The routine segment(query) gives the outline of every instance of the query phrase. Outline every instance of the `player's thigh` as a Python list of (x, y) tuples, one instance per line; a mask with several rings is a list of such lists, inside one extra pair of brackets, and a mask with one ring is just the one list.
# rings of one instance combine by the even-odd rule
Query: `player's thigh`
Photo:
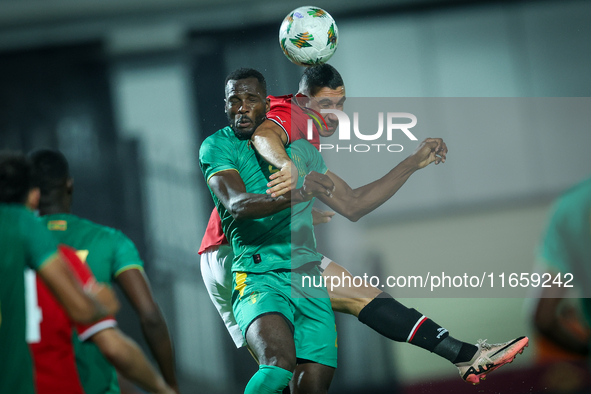
[(245, 346), (246, 343), (234, 317), (232, 306), (232, 278), (231, 265), (233, 258), (232, 249), (230, 245), (221, 245), (218, 247), (213, 247), (206, 250), (201, 256), (201, 260), (200, 264), (202, 276), (206, 289), (212, 302), (216, 308), (235, 344), (239, 348)]
[(331, 298), (356, 299), (373, 299), (382, 292), (382, 291), (368, 284), (360, 278), (354, 279), (353, 275), (346, 269), (332, 260), (326, 267), (322, 275), (326, 278), (327, 289)]
[(211, 247), (201, 254), (200, 268), (205, 285), (209, 293), (215, 296), (219, 294), (224, 296), (229, 294), (231, 297), (232, 283), (232, 275), (231, 266), (233, 258), (233, 253), (230, 245), (221, 245), (218, 247)]
[(289, 276), (285, 273), (268, 272), (261, 274), (254, 273), (236, 272), (234, 276), (233, 307), (234, 315), (239, 326), (243, 333), (249, 346), (261, 364), (277, 365), (292, 371), (295, 366), (295, 347), (293, 337), (294, 311), (295, 307), (289, 296), (290, 288)]
[(252, 321), (246, 332), (246, 339), (250, 350), (261, 365), (271, 365), (283, 368), (289, 371), (293, 371), (296, 365), (296, 355), (295, 346), (292, 329), (285, 317), (279, 313), (273, 312), (259, 316)]
[[(296, 306), (294, 317), (294, 334), (297, 358), (304, 359), (331, 367), (336, 368), (337, 364), (337, 334), (334, 316), (326, 288), (302, 289), (294, 286), (292, 290), (293, 300)], [(317, 266), (302, 275), (316, 276), (320, 277), (320, 272)], [(294, 273), (294, 283), (301, 283), (298, 279), (299, 273)]]

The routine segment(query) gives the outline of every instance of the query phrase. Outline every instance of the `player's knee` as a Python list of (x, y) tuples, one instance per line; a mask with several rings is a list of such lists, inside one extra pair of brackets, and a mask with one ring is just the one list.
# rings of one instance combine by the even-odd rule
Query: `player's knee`
[(293, 374), (292, 372), (276, 366), (260, 364), (259, 371), (255, 374), (247, 386), (245, 393), (252, 393), (256, 392), (258, 394), (275, 393), (279, 392), (288, 386)]
[(265, 357), (265, 361), (261, 360), (261, 365), (268, 365), (278, 367), (288, 371), (294, 371), (297, 363), (295, 355), (285, 354), (276, 355)]
[(349, 314), (357, 317), (362, 309), (374, 298), (340, 298), (338, 299), (331, 299), (331, 305), (333, 310), (337, 312)]

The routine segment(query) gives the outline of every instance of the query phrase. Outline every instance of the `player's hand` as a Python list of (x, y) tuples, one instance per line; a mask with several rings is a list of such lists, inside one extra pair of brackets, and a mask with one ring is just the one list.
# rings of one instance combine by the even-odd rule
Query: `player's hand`
[(282, 167), (279, 171), (270, 175), (270, 181), (266, 186), (270, 188), (265, 191), (273, 197), (277, 197), (282, 195), (296, 188), (298, 176), (296, 167), (290, 160), (286, 165)]
[(410, 157), (415, 161), (418, 169), (424, 168), (434, 161), (437, 166), (437, 164), (446, 162), (446, 157), (448, 150), (444, 141), (440, 138), (428, 138), (424, 140)]
[(334, 190), (335, 186), (332, 180), (327, 175), (319, 173), (315, 171), (312, 171), (305, 176), (303, 186), (299, 189), (299, 192), (304, 199), (304, 201), (308, 201), (317, 196), (322, 195), (326, 195), (332, 198), (332, 193)]
[(328, 223), (336, 213), (332, 211), (323, 211), (313, 207), (312, 209), (313, 225), (315, 226), (319, 224)]

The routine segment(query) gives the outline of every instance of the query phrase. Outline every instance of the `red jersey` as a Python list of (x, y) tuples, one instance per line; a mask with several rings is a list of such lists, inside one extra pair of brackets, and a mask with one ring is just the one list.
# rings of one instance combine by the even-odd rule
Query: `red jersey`
[[(37, 297), (40, 314), (39, 334), (30, 346), (34, 364), (37, 394), (59, 394), (63, 393), (84, 394), (78, 375), (72, 339), (73, 329), (77, 329), (79, 338), (84, 341), (101, 330), (117, 325), (113, 317), (109, 317), (89, 325), (84, 325), (73, 322), (41, 279), (37, 275), (36, 282)], [(95, 280), (88, 266), (75, 257), (75, 250), (61, 245), (60, 250), (71, 268), (83, 286), (90, 284)]]
[[(320, 122), (324, 121), (320, 114), (308, 108), (302, 108), (293, 101), (293, 95), (286, 95), (284, 96), (267, 96), (270, 100), (270, 111), (266, 114), (266, 118), (278, 124), (286, 133), (288, 137), (288, 144), (299, 139), (306, 139), (319, 150), (319, 138), (318, 127), (320, 127)], [(308, 120), (312, 119), (312, 138), (308, 138)]]
[[(284, 130), (288, 138), (288, 144), (299, 139), (306, 139), (318, 150), (320, 145), (318, 128), (324, 120), (321, 115), (317, 112), (308, 108), (303, 108), (293, 102), (293, 94), (281, 96), (267, 96), (270, 100), (270, 110), (266, 113), (266, 118), (274, 122)], [(228, 243), (228, 242), (222, 230), (221, 221), (217, 208), (214, 207), (211, 215), (198, 253), (201, 254), (210, 247), (217, 246)], [(308, 140), (308, 119), (312, 119), (312, 138)]]
[(214, 207), (209, 219), (206, 231), (202, 240), (200, 248), (198, 252), (200, 255), (208, 248), (213, 246), (217, 246), (228, 243), (222, 230), (221, 221), (218, 213), (217, 208)]

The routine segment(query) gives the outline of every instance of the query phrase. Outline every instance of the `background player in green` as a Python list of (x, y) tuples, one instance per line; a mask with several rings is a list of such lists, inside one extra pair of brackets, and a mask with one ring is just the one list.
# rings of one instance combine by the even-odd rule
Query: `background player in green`
[[(174, 357), (172, 343), (166, 323), (159, 308), (152, 295), (148, 281), (143, 271), (143, 263), (133, 242), (120, 231), (94, 223), (71, 214), (71, 207), (73, 192), (73, 180), (69, 174), (69, 167), (66, 159), (61, 153), (48, 150), (40, 150), (31, 154), (34, 167), (42, 181), (39, 211), (48, 228), (60, 242), (82, 251), (87, 251), (86, 261), (99, 282), (109, 283), (114, 280), (120, 285), (139, 315), (145, 339), (157, 361), (163, 376), (168, 385), (178, 392), (174, 366)], [(87, 394), (120, 393), (115, 370), (93, 343), (80, 341), (75, 337), (77, 362), (81, 381)]]
[[(571, 300), (579, 303), (574, 305), (583, 312), (584, 326), (591, 326), (591, 177), (572, 187), (560, 196), (554, 204), (549, 222), (543, 236), (543, 240), (538, 252), (538, 263), (544, 272), (550, 274), (552, 280), (548, 282), (549, 288), (543, 288), (535, 308), (534, 325), (543, 336), (564, 349), (579, 355), (589, 356), (591, 347), (588, 338), (570, 329), (561, 317), (561, 313), (565, 307), (564, 303), (568, 289), (563, 286), (571, 277), (564, 274), (570, 273), (574, 278), (569, 284), (579, 291), (579, 300)], [(556, 278), (560, 275), (561, 285), (557, 285)]]
[(36, 208), (39, 200), (39, 189), (34, 186), (33, 172), (30, 163), (23, 155), (4, 152), (0, 154), (0, 359), (0, 393), (34, 394), (34, 387), (31, 356), (25, 338), (26, 332), (24, 270), (27, 266), (35, 270), (53, 292), (73, 319), (82, 322), (90, 322), (116, 312), (118, 304), (114, 295), (110, 290), (100, 285), (96, 285), (87, 292), (82, 289), (61, 255), (57, 251), (57, 244), (50, 232), (45, 229), (30, 210)]

